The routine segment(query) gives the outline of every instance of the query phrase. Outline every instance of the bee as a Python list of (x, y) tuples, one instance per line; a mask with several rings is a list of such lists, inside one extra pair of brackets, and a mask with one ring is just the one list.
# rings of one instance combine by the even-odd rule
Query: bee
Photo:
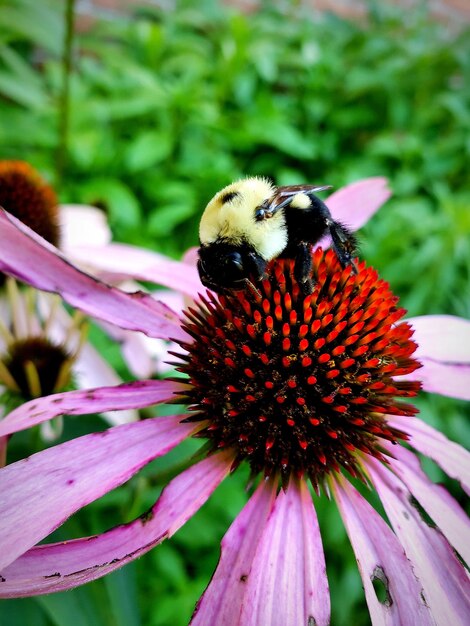
[(202, 215), (199, 230), (200, 247), (198, 251), (198, 269), (201, 281), (205, 286), (218, 293), (225, 293), (255, 287), (266, 275), (267, 264), (275, 258), (294, 259), (294, 276), (305, 295), (313, 291), (311, 249), (326, 233), (331, 236), (333, 247), (342, 266), (354, 265), (352, 260), (356, 250), (356, 239), (346, 227), (333, 219), (327, 205), (314, 194), (332, 187), (328, 186), (300, 185), (276, 187), (265, 178), (251, 177), (234, 182), (217, 193), (209, 202)]

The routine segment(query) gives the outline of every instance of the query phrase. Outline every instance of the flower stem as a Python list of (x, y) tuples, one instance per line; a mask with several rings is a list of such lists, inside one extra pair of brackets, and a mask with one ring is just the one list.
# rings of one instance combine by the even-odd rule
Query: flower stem
[(75, 0), (66, 0), (65, 13), (65, 23), (64, 42), (62, 59), (63, 79), (61, 92), (59, 98), (59, 132), (56, 165), (56, 188), (59, 189), (67, 163), (68, 151), (69, 118), (70, 108), (70, 79), (72, 67), (72, 53), (74, 33), (74, 18)]

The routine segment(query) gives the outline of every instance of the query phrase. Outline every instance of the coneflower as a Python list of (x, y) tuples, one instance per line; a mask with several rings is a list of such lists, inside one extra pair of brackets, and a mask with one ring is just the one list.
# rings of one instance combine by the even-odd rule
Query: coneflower
[[(39, 292), (32, 288), (19, 286), (15, 280), (0, 273), (0, 416), (14, 406), (32, 398), (46, 395), (78, 386), (118, 383), (121, 379), (86, 341), (87, 324), (82, 314), (76, 311), (70, 315), (61, 307), (60, 298)], [(0, 160), (0, 205), (10, 213), (56, 247), (62, 247), (63, 239), (64, 211), (70, 216), (70, 210), (59, 205), (55, 191), (29, 163), (22, 161)], [(117, 417), (111, 413), (106, 417), (114, 424), (136, 419), (137, 413), (132, 411)], [(43, 435), (49, 439), (55, 437), (59, 429), (52, 431), (46, 423), (42, 428)], [(70, 227), (65, 229), (67, 245), (71, 250)], [(0, 461), (4, 463), (6, 445), (3, 439), (3, 455)]]
[[(466, 625), (470, 609), (470, 584), (463, 562), (469, 562), (469, 522), (461, 507), (443, 488), (430, 482), (409, 446), (434, 459), (452, 477), (470, 487), (469, 453), (417, 418), (411, 400), (432, 369), (427, 360), (441, 367), (440, 392), (468, 399), (468, 385), (454, 385), (453, 371), (470, 371), (468, 350), (455, 358), (455, 342), (438, 346), (426, 338), (426, 317), (402, 322), (403, 312), (389, 286), (362, 262), (357, 275), (341, 268), (333, 252), (313, 251), (312, 296), (302, 296), (288, 261), (274, 261), (259, 294), (205, 295), (181, 317), (145, 293), (127, 294), (77, 270), (21, 224), (0, 213), (1, 270), (44, 290), (59, 292), (67, 302), (100, 319), (156, 337), (179, 342), (178, 367), (183, 375), (177, 380), (145, 380), (120, 386), (57, 394), (28, 402), (0, 421), (0, 437), (62, 415), (141, 406), (186, 399), (189, 409), (185, 414), (153, 418), (68, 441), (0, 470), (0, 596), (13, 597), (65, 590), (101, 576), (134, 559), (177, 531), (204, 503), (219, 483), (242, 463), (249, 464), (256, 489), (223, 540), (219, 565), (193, 616), (192, 625), (223, 624), (229, 626), (326, 626), (330, 619), (330, 604), (321, 536), (309, 487), (336, 500), (356, 555), (373, 625)], [(143, 466), (192, 435), (204, 439), (204, 456), (170, 482), (152, 508), (137, 519), (96, 536), (53, 544), (34, 546), (79, 509), (126, 481)], [(470, 322), (442, 316), (439, 331), (469, 346)], [(355, 487), (358, 480), (377, 492), (387, 513), (389, 525)], [(28, 501), (28, 517), (23, 519), (23, 503)]]

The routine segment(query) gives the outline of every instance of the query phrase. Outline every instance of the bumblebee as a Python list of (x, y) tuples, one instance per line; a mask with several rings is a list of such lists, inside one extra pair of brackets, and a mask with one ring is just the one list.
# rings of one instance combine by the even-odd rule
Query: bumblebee
[(346, 227), (333, 219), (327, 206), (315, 193), (330, 188), (329, 186), (299, 185), (275, 187), (268, 179), (252, 177), (234, 182), (217, 193), (207, 205), (201, 218), (199, 232), (200, 243), (198, 263), (198, 270), (202, 283), (215, 292), (224, 293), (253, 287), (265, 277), (267, 264), (275, 258), (288, 258), (294, 260), (294, 276), (305, 295), (311, 293), (313, 288), (311, 277), (311, 249), (326, 233), (331, 236), (333, 247), (343, 267), (351, 265), (356, 249), (356, 239)]

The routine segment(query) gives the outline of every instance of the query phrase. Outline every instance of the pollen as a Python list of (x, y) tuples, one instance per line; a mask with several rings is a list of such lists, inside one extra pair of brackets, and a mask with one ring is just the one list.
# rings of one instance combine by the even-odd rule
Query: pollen
[(409, 323), (399, 321), (405, 312), (398, 304), (398, 300), (374, 269), (358, 262), (357, 273), (341, 266), (333, 250), (323, 251), (319, 248), (312, 255), (313, 292), (305, 297), (295, 280), (293, 261), (277, 259), (271, 263), (267, 277), (259, 286), (259, 295), (254, 291), (218, 295), (208, 292), (196, 306), (198, 311), (188, 312), (185, 327), (194, 340), (182, 346), (189, 351), (178, 370), (187, 375), (190, 384), (181, 399), (190, 405), (191, 415), (188, 420), (202, 423), (196, 436), (208, 439), (208, 451), (231, 448), (236, 458), (234, 467), (245, 461), (250, 465), (253, 475), (277, 476), (285, 486), (292, 475), (307, 475), (316, 487), (329, 475), (342, 469), (360, 478), (365, 454), (384, 460), (382, 442), (406, 439), (406, 435), (387, 424), (388, 415), (412, 416), (418, 411), (402, 399), (416, 396), (421, 383), (400, 378), (421, 366), (412, 356), (416, 348)]
[(59, 231), (58, 202), (54, 190), (46, 183), (35, 169), (26, 162), (3, 160), (0, 164), (0, 206), (20, 220), (49, 242), (57, 246), (59, 242)]

